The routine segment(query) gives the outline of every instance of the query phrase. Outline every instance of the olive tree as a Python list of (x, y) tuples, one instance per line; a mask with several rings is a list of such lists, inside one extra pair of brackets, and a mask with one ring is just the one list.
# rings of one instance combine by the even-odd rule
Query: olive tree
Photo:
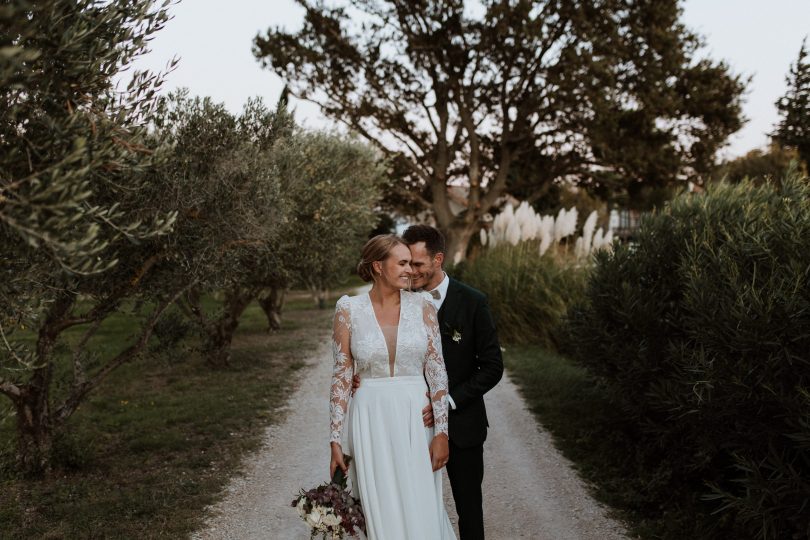
[[(224, 294), (223, 314), (227, 314), (228, 327), (219, 327), (228, 344), (240, 315), (254, 298), (267, 315), (269, 330), (279, 330), (286, 292), (291, 286), (310, 290), (320, 306), (324, 305), (328, 288), (348, 276), (356, 264), (359, 250), (377, 220), (375, 210), (385, 178), (384, 165), (375, 151), (362, 142), (340, 135), (296, 129), (276, 129), (277, 137), (272, 147), (267, 149), (282, 196), (279, 204), (283, 214), (275, 223), (276, 229), (272, 241), (262, 250), (255, 250), (238, 261), (241, 272)], [(282, 115), (284, 99), (275, 115)]]
[[(274, 271), (266, 276), (270, 294), (267, 298), (278, 298), (281, 291), (291, 286), (307, 288), (313, 293), (320, 307), (324, 306), (328, 288), (351, 273), (359, 259), (359, 250), (378, 220), (375, 210), (386, 178), (384, 164), (377, 152), (361, 141), (330, 133), (298, 131), (294, 136), (283, 141), (274, 148), (274, 163), (290, 207), (290, 215), (283, 223), (274, 255), (275, 263), (268, 267)], [(273, 314), (266, 305), (271, 328), (278, 313)]]
[[(176, 302), (196, 325), (202, 337), (202, 351), (212, 365), (223, 366), (228, 363), (231, 341), (243, 311), (263, 288), (254, 278), (257, 272), (262, 272), (261, 263), (275, 251), (275, 244), (288, 207), (272, 163), (273, 142), (291, 131), (292, 121), (282, 105), (275, 112), (266, 108), (260, 100), (250, 100), (239, 117), (207, 98), (189, 98), (185, 91), (171, 95), (165, 116), (158, 121), (159, 136), (172, 145), (171, 157), (163, 171), (172, 189), (161, 204), (179, 211), (174, 234), (167, 238), (168, 250), (173, 256), (152, 274), (161, 283), (191, 284)], [(202, 302), (206, 294), (221, 293), (225, 301), (207, 310)]]
[[(112, 370), (135, 357), (148, 341), (154, 323), (174, 299), (171, 295), (159, 294), (132, 341), (111, 358), (97, 358), (87, 352), (87, 345), (104, 320), (127, 298), (141, 291), (142, 281), (157, 261), (155, 246), (170, 231), (176, 215), (143, 203), (156, 194), (150, 173), (165, 156), (160, 148), (148, 146), (145, 125), (157, 106), (155, 94), (161, 79), (145, 73), (135, 75), (126, 90), (115, 91), (110, 78), (144, 51), (148, 39), (167, 21), (167, 12), (150, 1), (43, 0), (35, 3), (13, 0), (0, 7), (0, 136), (3, 146), (0, 165), (0, 393), (11, 400), (16, 414), (19, 463), (29, 472), (48, 470), (53, 437), (85, 398)], [(69, 363), (72, 378), (56, 401), (51, 392), (57, 361)], [(69, 354), (56, 354), (56, 346), (68, 329), (81, 335)]]

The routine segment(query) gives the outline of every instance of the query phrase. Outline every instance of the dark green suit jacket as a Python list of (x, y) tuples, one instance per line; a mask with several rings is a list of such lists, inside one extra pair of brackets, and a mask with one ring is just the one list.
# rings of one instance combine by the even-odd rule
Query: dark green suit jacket
[(503, 363), (495, 326), (486, 297), (483, 293), (450, 277), (446, 296), (438, 313), (444, 359), (449, 379), (449, 393), (457, 408), (449, 413), (449, 439), (462, 448), (482, 444), (486, 438), (488, 424), (483, 395), (498, 383), (503, 373)]

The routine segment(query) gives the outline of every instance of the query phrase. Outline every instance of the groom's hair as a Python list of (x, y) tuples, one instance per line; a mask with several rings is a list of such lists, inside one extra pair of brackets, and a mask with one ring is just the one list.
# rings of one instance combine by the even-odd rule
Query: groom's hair
[(438, 253), (445, 253), (445, 241), (444, 237), (440, 231), (432, 226), (419, 224), (408, 227), (402, 235), (403, 240), (409, 245), (415, 244), (424, 241), (427, 252), (433, 257)]

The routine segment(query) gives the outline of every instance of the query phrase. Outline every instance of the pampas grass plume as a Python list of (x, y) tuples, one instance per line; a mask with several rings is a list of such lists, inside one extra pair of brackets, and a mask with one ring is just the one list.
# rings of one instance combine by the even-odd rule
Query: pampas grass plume
[(583, 249), (584, 255), (588, 255), (591, 251), (594, 232), (598, 216), (596, 211), (591, 211), (583, 226), (583, 232), (582, 236), (583, 240)]
[(521, 229), (516, 219), (512, 219), (508, 226), (506, 234), (506, 239), (509, 243), (513, 245), (517, 245), (521, 240)]

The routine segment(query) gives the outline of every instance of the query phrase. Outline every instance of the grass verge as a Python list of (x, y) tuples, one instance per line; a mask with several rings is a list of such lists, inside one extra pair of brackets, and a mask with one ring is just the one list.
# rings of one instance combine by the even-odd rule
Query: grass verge
[[(303, 360), (319, 347), (330, 325), (332, 310), (316, 310), (303, 299), (287, 307), (281, 331), (266, 335), (264, 315), (255, 303), (246, 311), (235, 340), (231, 368), (213, 371), (186, 343), (169, 354), (151, 355), (117, 369), (71, 418), (69, 433), (55, 442), (55, 457), (60, 472), (51, 478), (36, 480), (21, 478), (14, 469), (14, 419), (4, 410), (0, 412), (0, 538), (177, 538), (186, 536), (200, 526), (205, 506), (213, 503), (246, 454), (258, 448), (264, 427), (279, 420), (277, 409), (295, 387)], [(100, 345), (115, 349), (132, 334), (132, 326), (123, 315), (104, 325)]]
[(612, 509), (611, 515), (626, 524), (632, 536), (646, 539), (663, 538), (678, 538), (678, 531), (683, 531), (682, 521), (687, 513), (684, 509), (650, 508), (645, 492), (656, 479), (647, 477), (635, 448), (638, 439), (611, 400), (608, 392), (593, 380), (586, 371), (565, 357), (536, 346), (509, 346), (504, 354), (505, 366), (536, 418), (554, 437), (555, 445), (573, 463), (580, 474), (591, 486), (595, 498)]

